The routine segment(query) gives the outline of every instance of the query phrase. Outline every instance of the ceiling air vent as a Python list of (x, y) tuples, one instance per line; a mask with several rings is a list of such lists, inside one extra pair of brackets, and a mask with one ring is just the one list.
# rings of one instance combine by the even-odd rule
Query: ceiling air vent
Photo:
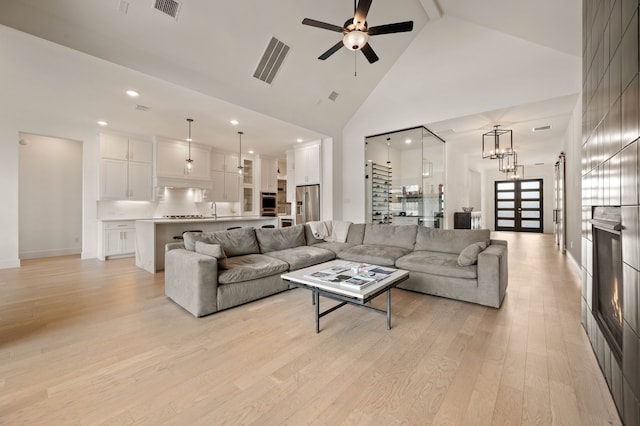
[(150, 110), (152, 108), (142, 105), (139, 104), (135, 106), (135, 109), (141, 111), (146, 112)]
[(547, 130), (551, 129), (551, 125), (544, 125), (546, 126), (535, 127), (531, 130), (534, 132), (543, 131), (543, 130)]
[(332, 91), (328, 97), (331, 101), (336, 101), (339, 95), (337, 92), (333, 91)]
[(253, 75), (256, 78), (269, 84), (271, 84), (273, 80), (280, 68), (284, 60), (290, 49), (290, 47), (274, 37), (272, 37)]
[(174, 0), (154, 0), (154, 8), (159, 11), (177, 20), (177, 16), (180, 8), (180, 3)]

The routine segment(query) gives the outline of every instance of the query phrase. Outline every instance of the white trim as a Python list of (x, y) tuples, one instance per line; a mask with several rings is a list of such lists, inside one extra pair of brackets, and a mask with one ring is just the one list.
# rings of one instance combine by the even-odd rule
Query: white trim
[(21, 266), (20, 263), (20, 259), (16, 259), (14, 260), (0, 260), (0, 269), (18, 268)]
[(49, 257), (71, 255), (76, 255), (81, 253), (81, 248), (72, 248), (70, 249), (60, 249), (42, 250), (26, 252), (20, 252), (19, 255), (20, 259), (32, 259), (36, 258)]

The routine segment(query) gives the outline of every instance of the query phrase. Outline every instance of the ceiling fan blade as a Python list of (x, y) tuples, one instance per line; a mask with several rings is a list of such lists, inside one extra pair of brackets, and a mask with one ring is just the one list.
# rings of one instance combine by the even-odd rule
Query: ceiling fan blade
[(311, 26), (319, 28), (342, 33), (343, 31), (344, 33), (344, 28), (339, 26), (319, 21), (313, 19), (305, 18), (304, 18), (302, 22), (302, 24)]
[(372, 2), (372, 0), (360, 0), (354, 14), (354, 20), (356, 24), (356, 28), (360, 30), (364, 29), (364, 24), (366, 20), (367, 15)]
[(344, 42), (340, 41), (337, 43), (317, 58), (321, 60), (325, 60), (328, 58), (344, 46)]
[(407, 32), (412, 31), (413, 27), (413, 21), (405, 21), (396, 23), (377, 26), (369, 28), (367, 32), (369, 36), (394, 33)]
[(366, 43), (361, 49), (362, 52), (369, 62), (369, 63), (373, 63), (379, 60), (379, 58), (371, 47), (369, 43)]

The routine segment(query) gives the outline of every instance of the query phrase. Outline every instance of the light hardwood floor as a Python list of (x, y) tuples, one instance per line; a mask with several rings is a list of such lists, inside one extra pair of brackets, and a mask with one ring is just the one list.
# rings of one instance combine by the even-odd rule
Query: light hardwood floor
[[(580, 281), (569, 260), (556, 252), (551, 235), (498, 233), (497, 237), (509, 240), (509, 288), (500, 310), (395, 289), (392, 294), (393, 328), (387, 332), (383, 315), (353, 306), (344, 307), (322, 319), (320, 334), (315, 334), (310, 292), (297, 289), (197, 320), (163, 295), (163, 274), (152, 275), (135, 267), (132, 259), (83, 261), (69, 257), (25, 261), (20, 269), (0, 270), (0, 424), (177, 424), (292, 424), (333, 425), (337, 424), (584, 425), (621, 424), (580, 322)], [(383, 307), (385, 298), (374, 301)], [(323, 308), (332, 303), (321, 299)]]

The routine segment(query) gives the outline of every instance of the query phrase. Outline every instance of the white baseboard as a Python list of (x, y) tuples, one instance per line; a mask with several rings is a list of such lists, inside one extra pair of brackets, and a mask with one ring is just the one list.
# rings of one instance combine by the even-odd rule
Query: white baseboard
[(72, 248), (70, 249), (62, 249), (44, 250), (27, 252), (23, 252), (19, 253), (20, 259), (31, 259), (38, 258), (59, 256), (80, 254), (82, 251), (78, 248)]
[[(89, 259), (93, 259), (97, 257), (97, 255), (95, 251), (88, 251), (86, 252), (82, 252), (81, 255), (81, 259), (84, 260)], [(100, 259), (103, 260), (105, 259)]]
[(18, 268), (21, 266), (20, 263), (20, 259), (15, 259), (13, 260), (0, 260), (0, 269)]

